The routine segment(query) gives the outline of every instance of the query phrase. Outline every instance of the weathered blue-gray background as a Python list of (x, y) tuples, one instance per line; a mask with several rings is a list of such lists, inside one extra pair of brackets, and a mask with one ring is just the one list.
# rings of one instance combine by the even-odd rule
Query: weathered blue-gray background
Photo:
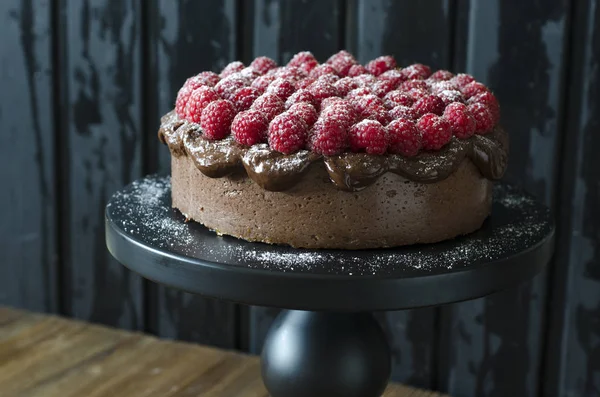
[(257, 351), (275, 311), (236, 305), (192, 296), (148, 283), (119, 266), (104, 249), (103, 210), (107, 198), (118, 188), (148, 172), (168, 172), (168, 153), (155, 139), (159, 116), (171, 108), (176, 91), (186, 77), (206, 69), (218, 69), (236, 58), (247, 62), (257, 55), (268, 55), (284, 63), (296, 51), (310, 49), (321, 60), (343, 47), (353, 51), (362, 62), (381, 54), (394, 54), (401, 65), (417, 61), (456, 71), (466, 70), (493, 87), (502, 104), (503, 122), (513, 139), (508, 179), (520, 183), (552, 207), (558, 219), (557, 255), (548, 270), (526, 285), (487, 298), (440, 308), (382, 314), (394, 351), (394, 379), (445, 391), (457, 396), (598, 396), (600, 391), (600, 0), (313, 0), (1, 0), (0, 7), (0, 303), (42, 311), (56, 312), (91, 321), (232, 348)]

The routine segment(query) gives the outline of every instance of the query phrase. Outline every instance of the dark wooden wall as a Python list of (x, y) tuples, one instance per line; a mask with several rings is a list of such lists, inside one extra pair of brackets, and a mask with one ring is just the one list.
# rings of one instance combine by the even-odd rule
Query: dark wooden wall
[(393, 54), (401, 65), (417, 61), (456, 71), (468, 71), (491, 86), (503, 104), (503, 123), (511, 134), (512, 150), (507, 179), (520, 183), (553, 208), (558, 224), (556, 255), (548, 270), (526, 285), (482, 299), (440, 308), (380, 314), (394, 348), (394, 379), (446, 391), (457, 396), (600, 396), (600, 0), (202, 0), (1, 0), (0, 13), (0, 303), (53, 312), (120, 327), (143, 330), (169, 337), (258, 352), (275, 310), (250, 308), (190, 295), (148, 283), (116, 264), (104, 246), (103, 211), (107, 198), (119, 187), (149, 172), (169, 172), (169, 155), (155, 140), (159, 116), (171, 108), (175, 94), (186, 77), (205, 69), (218, 69), (236, 58), (248, 62), (256, 55), (266, 55), (285, 63), (296, 51), (309, 49), (321, 60), (343, 47), (353, 51), (362, 62), (381, 54)]

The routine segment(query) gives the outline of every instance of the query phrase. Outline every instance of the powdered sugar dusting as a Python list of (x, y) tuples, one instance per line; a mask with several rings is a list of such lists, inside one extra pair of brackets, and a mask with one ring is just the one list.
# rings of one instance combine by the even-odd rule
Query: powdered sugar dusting
[(494, 190), (495, 201), (491, 216), (482, 229), (470, 235), (436, 244), (419, 245), (389, 249), (348, 251), (334, 250), (307, 250), (256, 243), (250, 243), (230, 237), (222, 237), (194, 222), (186, 223), (183, 215), (170, 207), (170, 178), (147, 177), (134, 183), (114, 196), (107, 208), (108, 217), (128, 235), (154, 248), (173, 254), (226, 265), (289, 273), (308, 273), (341, 276), (406, 277), (451, 272), (505, 258), (536, 245), (548, 237), (552, 229), (549, 212), (546, 208), (538, 204), (532, 197), (509, 185), (498, 185)]

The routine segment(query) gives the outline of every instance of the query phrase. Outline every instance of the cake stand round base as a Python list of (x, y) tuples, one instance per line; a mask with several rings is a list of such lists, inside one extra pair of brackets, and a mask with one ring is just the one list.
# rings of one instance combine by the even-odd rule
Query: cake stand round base
[(265, 385), (272, 397), (329, 397), (334, 396), (357, 397), (376, 397), (381, 396), (387, 384), (391, 371), (391, 355), (390, 348), (382, 329), (371, 313), (335, 313), (300, 311), (282, 311), (272, 325), (266, 338), (262, 353), (262, 374)]
[(390, 350), (382, 330), (370, 312), (432, 306), (472, 299), (515, 286), (533, 277), (546, 265), (552, 255), (554, 228), (550, 211), (520, 189), (504, 184), (495, 186), (492, 214), (480, 229), (474, 233), (441, 243), (375, 250), (304, 250), (244, 241), (229, 237), (222, 237), (194, 222), (186, 222), (183, 216), (171, 206), (169, 178), (151, 176), (135, 182), (113, 196), (106, 208), (106, 238), (108, 249), (119, 262), (148, 279), (193, 293), (246, 304), (288, 309), (279, 316), (268, 333), (262, 356), (262, 371), (265, 384), (273, 397), (380, 396), (384, 389), (391, 369)]

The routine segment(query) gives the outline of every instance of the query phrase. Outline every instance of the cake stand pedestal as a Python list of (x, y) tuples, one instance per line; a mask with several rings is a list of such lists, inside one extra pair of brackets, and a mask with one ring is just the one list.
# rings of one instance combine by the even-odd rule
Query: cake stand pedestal
[(390, 349), (383, 332), (373, 315), (372, 311), (397, 310), (446, 304), (480, 297), (514, 286), (531, 278), (546, 265), (552, 254), (554, 227), (549, 210), (518, 188), (502, 183), (495, 187), (492, 214), (480, 230), (470, 235), (441, 243), (388, 249), (351, 251), (337, 250), (303, 250), (244, 241), (229, 237), (221, 237), (195, 222), (186, 223), (184, 217), (171, 207), (169, 178), (151, 176), (135, 182), (113, 196), (106, 208), (106, 241), (111, 254), (126, 267), (153, 281), (193, 293), (246, 304), (284, 308), (270, 329), (262, 353), (262, 374), (265, 385), (273, 397), (316, 397), (327, 396), (362, 397), (381, 396), (392, 371)]

